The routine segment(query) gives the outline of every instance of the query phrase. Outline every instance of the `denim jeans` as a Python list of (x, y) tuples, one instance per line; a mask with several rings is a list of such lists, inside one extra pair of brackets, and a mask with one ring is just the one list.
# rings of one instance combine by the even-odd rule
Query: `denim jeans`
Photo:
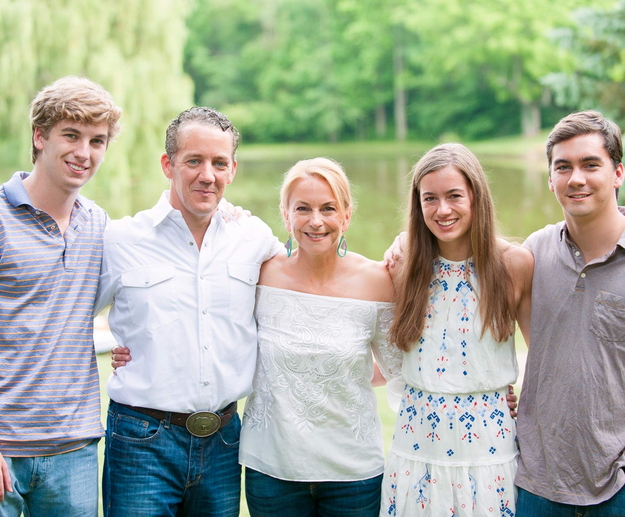
[(240, 502), (241, 471), (238, 462), (239, 439), (241, 424), (238, 415), (234, 416), (229, 424), (211, 436), (202, 438), (191, 435), (186, 428), (170, 423), (170, 419), (159, 420), (110, 401), (107, 423), (103, 480), (103, 503), (105, 516), (116, 517), (190, 516), (199, 517), (238, 517)]
[(311, 482), (283, 481), (246, 467), (246, 498), (251, 517), (378, 517), (380, 509), (382, 475), (360, 481), (333, 481)]
[(95, 517), (98, 512), (98, 469), (97, 438), (81, 449), (57, 455), (30, 457), (5, 457), (12, 478), (13, 492), (5, 492), (5, 501), (0, 504), (0, 517), (19, 517), (23, 513), (25, 517), (49, 516), (54, 517)]
[(517, 510), (516, 517), (625, 517), (625, 486), (612, 497), (608, 500), (596, 505), (586, 506), (580, 506), (557, 503), (531, 493), (520, 488), (518, 490)]

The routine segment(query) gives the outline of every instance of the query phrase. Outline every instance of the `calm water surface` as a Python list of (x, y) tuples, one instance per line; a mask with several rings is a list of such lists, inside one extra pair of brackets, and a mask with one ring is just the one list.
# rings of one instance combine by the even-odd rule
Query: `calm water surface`
[[(304, 148), (285, 145), (269, 148), (241, 150), (238, 157), (239, 164), (234, 183), (227, 187), (226, 196), (229, 201), (248, 209), (268, 223), (281, 239), (286, 239), (278, 208), (279, 188), (283, 173), (299, 159), (317, 156), (328, 156), (337, 160), (343, 165), (352, 182), (357, 208), (347, 235), (349, 249), (377, 260), (381, 259), (384, 251), (404, 225), (404, 213), (410, 181), (410, 168), (427, 149), (415, 145), (414, 151), (396, 152), (374, 144), (369, 148), (339, 145)], [(495, 200), (502, 234), (522, 240), (534, 230), (562, 219), (560, 207), (547, 187), (546, 163), (541, 150), (522, 156), (500, 156), (476, 152), (487, 173)], [(152, 172), (156, 188), (151, 193), (133, 193), (135, 212), (152, 206), (157, 200), (155, 193), (168, 187), (160, 169)], [(84, 189), (84, 193), (95, 200), (115, 218), (127, 215), (116, 200), (100, 194), (92, 182)], [(0, 180), (5, 181), (13, 172), (5, 170), (0, 173)], [(99, 174), (108, 174), (104, 164)]]

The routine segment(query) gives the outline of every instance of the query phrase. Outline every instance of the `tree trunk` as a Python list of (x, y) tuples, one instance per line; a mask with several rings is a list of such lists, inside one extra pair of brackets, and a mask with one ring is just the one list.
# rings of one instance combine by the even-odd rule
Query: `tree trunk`
[(404, 85), (403, 70), (404, 72), (403, 51), (400, 44), (396, 44), (394, 51), (394, 107), (395, 129), (396, 140), (405, 141), (407, 136), (407, 95)]
[(376, 136), (379, 138), (385, 138), (387, 131), (387, 123), (386, 110), (384, 104), (380, 103), (376, 108), (375, 113), (375, 122)]
[(521, 106), (521, 119), (522, 133), (524, 137), (534, 137), (540, 132), (541, 126), (541, 115), (539, 101), (527, 102), (529, 101), (522, 101)]

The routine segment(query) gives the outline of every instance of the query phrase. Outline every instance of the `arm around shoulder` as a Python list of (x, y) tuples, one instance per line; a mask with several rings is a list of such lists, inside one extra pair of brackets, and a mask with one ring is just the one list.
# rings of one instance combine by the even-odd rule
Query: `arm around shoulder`
[(516, 245), (510, 245), (503, 253), (503, 257), (510, 276), (512, 280), (516, 305), (516, 319), (527, 345), (529, 346), (531, 305), (531, 296), (534, 262), (534, 258), (531, 252), (527, 248)]

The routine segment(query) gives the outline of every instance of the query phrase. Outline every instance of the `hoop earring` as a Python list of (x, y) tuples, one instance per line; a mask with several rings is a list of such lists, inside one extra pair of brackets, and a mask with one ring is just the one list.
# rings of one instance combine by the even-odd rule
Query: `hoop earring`
[(344, 258), (347, 253), (347, 242), (344, 236), (342, 235), (340, 239), (339, 243), (337, 247), (337, 255), (342, 258), (343, 256)]
[(287, 257), (290, 257), (292, 253), (292, 238), (289, 234), (289, 236), (286, 242), (285, 243), (285, 248), (287, 253)]

